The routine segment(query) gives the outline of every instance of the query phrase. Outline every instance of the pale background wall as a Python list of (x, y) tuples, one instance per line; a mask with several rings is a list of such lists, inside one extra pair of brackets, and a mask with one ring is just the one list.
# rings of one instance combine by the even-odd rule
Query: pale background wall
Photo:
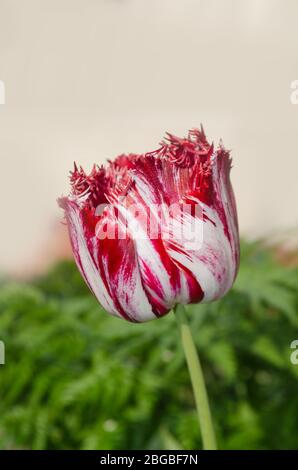
[(61, 250), (64, 228), (55, 222), (62, 216), (56, 205), (56, 197), (67, 191), (67, 175), (74, 159), (90, 168), (93, 162), (100, 162), (123, 151), (142, 151), (154, 149), (166, 130), (181, 134), (203, 122), (208, 136), (216, 141), (222, 136), (227, 147), (233, 150), (234, 166), (232, 177), (238, 202), (241, 232), (250, 236), (270, 235), (298, 225), (297, 197), (298, 145), (298, 106), (290, 103), (290, 83), (298, 77), (298, 2), (293, 0), (0, 0), (0, 79), (6, 83), (6, 105), (0, 105), (1, 216), (0, 270), (27, 270), (40, 259), (47, 259)]

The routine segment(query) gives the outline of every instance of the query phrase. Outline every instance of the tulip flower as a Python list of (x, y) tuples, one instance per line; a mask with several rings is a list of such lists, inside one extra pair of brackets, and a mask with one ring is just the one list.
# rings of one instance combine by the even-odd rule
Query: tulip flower
[(187, 139), (181, 139), (169, 134), (168, 139), (157, 151), (141, 155), (122, 155), (105, 168), (95, 166), (89, 175), (76, 167), (71, 175), (71, 195), (59, 201), (65, 211), (74, 256), (79, 269), (89, 287), (107, 312), (134, 322), (142, 322), (163, 316), (177, 304), (208, 302), (220, 298), (230, 289), (236, 276), (239, 259), (239, 242), (235, 201), (229, 178), (230, 164), (229, 152), (221, 144), (216, 151), (208, 142), (203, 131), (190, 131)]
[(221, 142), (216, 149), (208, 141), (202, 128), (189, 131), (187, 138), (179, 138), (169, 133), (158, 149), (150, 153), (121, 155), (106, 166), (94, 166), (90, 174), (75, 165), (70, 177), (71, 189), (70, 195), (59, 200), (60, 206), (64, 209), (73, 251), (78, 268), (90, 289), (107, 312), (133, 322), (142, 322), (161, 317), (175, 308), (183, 336), (184, 314), (179, 306), (191, 303), (209, 302), (219, 299), (231, 288), (237, 273), (239, 262), (239, 238), (235, 199), (229, 176), (231, 165), (229, 153)]

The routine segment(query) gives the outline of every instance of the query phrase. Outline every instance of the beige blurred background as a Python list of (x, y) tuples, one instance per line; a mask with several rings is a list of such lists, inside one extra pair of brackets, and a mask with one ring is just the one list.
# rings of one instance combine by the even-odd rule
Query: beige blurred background
[(234, 162), (232, 177), (238, 203), (241, 232), (248, 237), (273, 236), (298, 226), (297, 200), (298, 146), (298, 105), (291, 104), (291, 83), (298, 78), (298, 0), (14, 0), (0, 0), (0, 78), (5, 84), (7, 103), (0, 105), (1, 215), (0, 271), (26, 274), (41, 269), (54, 259), (68, 252), (65, 227), (58, 222), (62, 216), (55, 199), (68, 189), (67, 175), (75, 159), (89, 170), (93, 162), (101, 162), (122, 152), (139, 152), (154, 149), (166, 131), (182, 134), (202, 122), (209, 138), (216, 141), (222, 136), (226, 146), (232, 149)]

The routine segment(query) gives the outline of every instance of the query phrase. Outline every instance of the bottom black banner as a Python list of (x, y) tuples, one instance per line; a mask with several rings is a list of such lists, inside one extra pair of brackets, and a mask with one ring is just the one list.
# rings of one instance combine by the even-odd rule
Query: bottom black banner
[(254, 463), (270, 462), (272, 460), (276, 463), (284, 465), (286, 461), (296, 460), (297, 456), (296, 451), (200, 451), (156, 451), (152, 450), (148, 451), (46, 451), (16, 450), (4, 450), (0, 452), (0, 464), (8, 463), (32, 464), (42, 464), (46, 463), (50, 465), (55, 463), (86, 464), (101, 468), (119, 466), (125, 468), (137, 468), (144, 465), (168, 465), (193, 466), (200, 465), (203, 467), (212, 464), (222, 465), (227, 464), (235, 464), (245, 466), (250, 466)]

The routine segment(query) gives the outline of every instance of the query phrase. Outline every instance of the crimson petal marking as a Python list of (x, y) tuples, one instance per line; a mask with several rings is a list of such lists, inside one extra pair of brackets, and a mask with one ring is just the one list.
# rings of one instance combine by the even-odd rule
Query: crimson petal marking
[(179, 167), (169, 161), (167, 158), (153, 155), (146, 155), (140, 157), (135, 164), (135, 168), (131, 172), (132, 178), (135, 182), (139, 193), (145, 200), (150, 199), (151, 203), (159, 204), (163, 203), (167, 205), (177, 203), (184, 194), (193, 189), (194, 177), (193, 179), (194, 169), (184, 168)]
[(171, 257), (190, 271), (201, 286), (204, 293), (204, 297), (201, 302), (208, 302), (221, 297), (231, 287), (234, 278), (235, 266), (231, 251), (231, 246), (225, 234), (223, 225), (216, 211), (206, 205), (202, 205), (203, 210), (207, 217), (202, 220), (195, 220), (195, 223), (202, 225), (203, 229), (203, 244), (197, 249), (189, 249), (182, 240), (174, 240), (175, 250), (172, 245), (166, 246)]
[(69, 233), (75, 259), (78, 268), (90, 289), (101, 304), (105, 310), (116, 316), (121, 316), (120, 312), (117, 309), (99, 274), (98, 268), (95, 263), (94, 259), (89, 250), (86, 236), (84, 232), (84, 227), (82, 219), (80, 215), (80, 209), (76, 203), (66, 198), (64, 198), (62, 202), (67, 220)]
[[(196, 301), (200, 301), (203, 297), (203, 293), (199, 283), (190, 270), (171, 257), (165, 246), (167, 242), (162, 238), (166, 235), (166, 228), (160, 219), (160, 215), (152, 211), (152, 204), (155, 204), (158, 199), (150, 186), (146, 186), (146, 182), (142, 180), (142, 184), (136, 177), (135, 186), (131, 187), (126, 199), (126, 205), (119, 205), (119, 210), (127, 220), (127, 226), (133, 237), (137, 228), (139, 235), (134, 237), (143, 285), (147, 293), (150, 302), (160, 316), (166, 313), (177, 303), (187, 303)], [(150, 212), (151, 221), (154, 217), (154, 224), (158, 226), (157, 232), (158, 236), (155, 238), (150, 237), (148, 233), (148, 218), (145, 216)], [(136, 227), (136, 218), (130, 210), (138, 208), (138, 212), (145, 217), (138, 218), (138, 226)]]
[[(142, 284), (138, 262), (135, 249), (134, 242), (125, 229), (121, 227), (121, 222), (113, 217), (112, 212), (110, 212), (105, 220), (100, 222), (96, 232), (97, 236), (98, 265), (103, 279), (104, 279), (111, 296), (118, 310), (123, 317), (133, 322), (146, 321), (150, 320), (156, 317), (147, 297)], [(113, 227), (115, 231), (115, 237), (109, 239), (106, 235), (101, 238), (100, 226), (107, 223), (113, 235)]]
[[(179, 293), (180, 285), (180, 275), (178, 267), (172, 261), (168, 255), (164, 247), (163, 242), (159, 235), (154, 239), (150, 238), (148, 232), (148, 219), (147, 215), (150, 208), (150, 201), (144, 201), (134, 187), (131, 187), (127, 196), (124, 204), (118, 203), (117, 208), (125, 220), (126, 225), (131, 236), (134, 240), (142, 281), (145, 290), (151, 304), (158, 315), (162, 315), (168, 312), (175, 304), (175, 299)], [(160, 220), (156, 217), (154, 223), (157, 227), (157, 233), (160, 228)], [(134, 212), (137, 207), (141, 217), (136, 218)]]
[[(160, 280), (165, 272), (170, 279), (172, 290), (168, 296), (168, 308), (172, 308), (177, 303), (181, 303), (186, 304), (190, 302), (197, 302), (201, 301), (204, 295), (200, 284), (191, 271), (177, 260), (171, 256), (167, 248), (171, 239), (175, 240), (166, 224), (168, 220), (171, 226), (173, 222), (173, 218), (168, 218), (169, 214), (163, 214), (164, 206), (168, 210), (168, 203), (178, 205), (183, 194), (189, 191), (192, 186), (190, 175), (191, 173), (188, 168), (181, 168), (171, 164), (168, 160), (147, 155), (145, 159), (139, 159), (132, 175), (135, 185), (129, 192), (129, 196), (131, 199), (131, 204), (140, 204), (140, 211), (144, 206), (143, 212), (148, 213), (148, 209), (151, 208), (151, 216), (154, 215), (153, 206), (158, 206), (163, 216), (163, 221), (160, 220), (160, 214), (155, 213), (155, 220), (161, 234), (161, 238), (156, 240), (151, 240), (153, 250), (159, 254), (160, 260), (165, 268), (164, 273), (157, 268), (157, 261), (151, 268), (151, 274), (146, 262), (142, 260), (149, 249), (144, 249), (142, 255), (140, 243), (138, 246), (138, 255), (145, 266), (143, 270), (142, 277), (149, 293), (155, 292), (161, 300), (165, 297), (165, 291), (160, 292)], [(184, 222), (180, 220), (180, 224), (180, 229)], [(172, 250), (178, 249), (172, 244)], [(148, 258), (153, 260), (153, 255)], [(173, 187), (175, 190), (173, 194)]]

